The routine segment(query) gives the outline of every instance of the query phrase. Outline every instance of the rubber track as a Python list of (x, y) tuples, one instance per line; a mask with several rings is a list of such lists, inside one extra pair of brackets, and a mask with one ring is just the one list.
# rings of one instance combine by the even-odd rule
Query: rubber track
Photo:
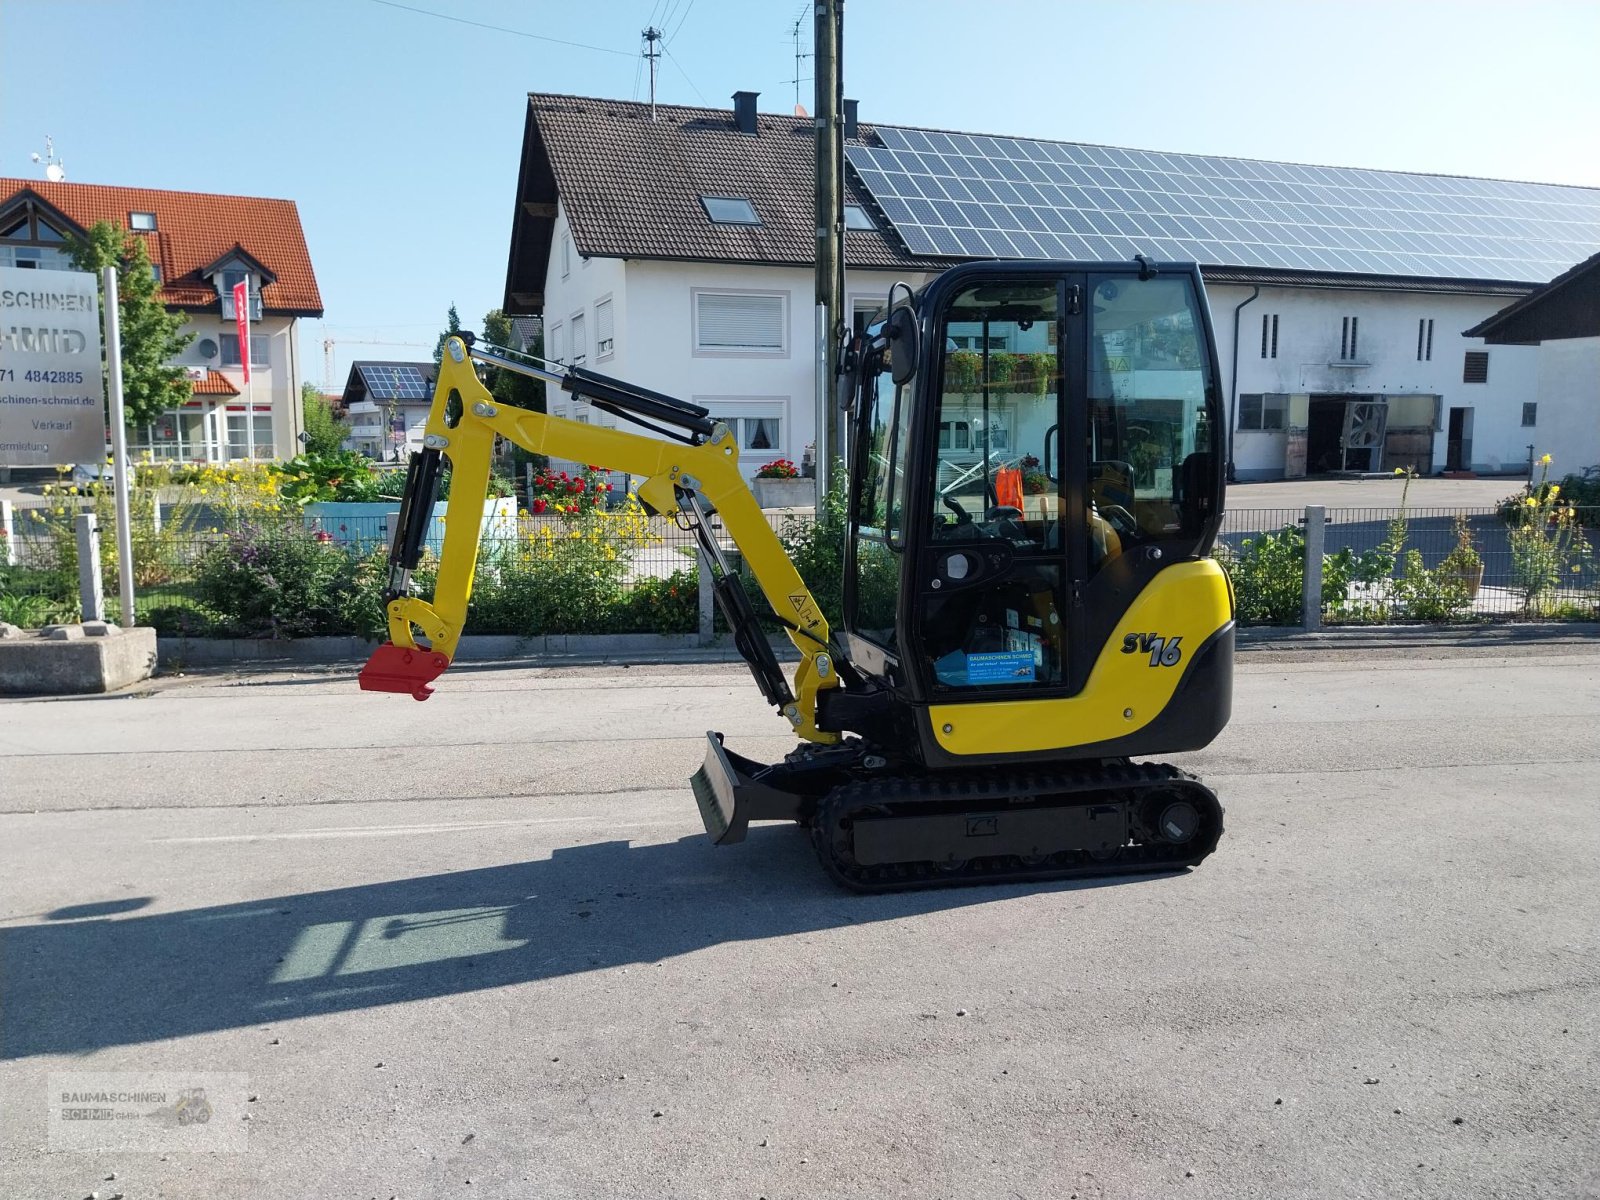
[[(883, 892), (1028, 881), (1048, 881), (1179, 870), (1195, 866), (1214, 850), (1223, 831), (1223, 808), (1213, 793), (1194, 776), (1171, 765), (1129, 763), (1065, 772), (994, 772), (978, 778), (956, 780), (909, 777), (875, 779), (839, 787), (821, 801), (811, 827), (813, 845), (825, 869), (840, 885), (858, 892)], [(1049, 855), (1044, 863), (1027, 862), (1016, 856), (977, 857), (958, 867), (929, 861), (859, 866), (851, 855), (851, 834), (840, 822), (857, 814), (873, 817), (925, 815), (930, 811), (979, 813), (1001, 811), (1033, 796), (1078, 795), (1072, 806), (1110, 804), (1128, 806), (1131, 828), (1146, 795), (1169, 788), (1195, 805), (1203, 820), (1199, 833), (1185, 844), (1131, 841), (1112, 861), (1096, 861), (1084, 850), (1065, 851)]]

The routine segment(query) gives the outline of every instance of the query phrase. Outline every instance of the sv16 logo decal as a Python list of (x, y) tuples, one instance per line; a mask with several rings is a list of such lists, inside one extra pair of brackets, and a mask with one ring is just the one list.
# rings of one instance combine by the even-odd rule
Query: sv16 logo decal
[(1146, 653), (1150, 655), (1149, 666), (1154, 667), (1162, 666), (1171, 667), (1179, 663), (1182, 657), (1181, 636), (1167, 638), (1154, 633), (1140, 634), (1129, 633), (1125, 637), (1121, 648), (1123, 654)]

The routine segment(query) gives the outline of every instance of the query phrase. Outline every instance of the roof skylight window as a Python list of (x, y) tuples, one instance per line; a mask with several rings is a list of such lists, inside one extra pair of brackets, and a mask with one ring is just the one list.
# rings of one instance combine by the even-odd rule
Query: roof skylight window
[(860, 231), (867, 231), (876, 230), (877, 226), (870, 215), (861, 205), (844, 205), (845, 226), (847, 230)]
[(762, 224), (750, 200), (744, 197), (730, 197), (701, 195), (700, 200), (711, 222), (720, 224), (757, 225)]

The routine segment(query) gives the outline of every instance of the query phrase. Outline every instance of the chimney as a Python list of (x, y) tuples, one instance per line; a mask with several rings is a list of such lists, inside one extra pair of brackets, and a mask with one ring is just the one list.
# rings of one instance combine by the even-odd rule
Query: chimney
[(738, 91), (733, 93), (735, 125), (738, 131), (750, 136), (758, 136), (756, 104), (759, 93), (748, 91)]
[(844, 131), (843, 136), (847, 139), (858, 139), (858, 100), (845, 98), (843, 102), (843, 117)]

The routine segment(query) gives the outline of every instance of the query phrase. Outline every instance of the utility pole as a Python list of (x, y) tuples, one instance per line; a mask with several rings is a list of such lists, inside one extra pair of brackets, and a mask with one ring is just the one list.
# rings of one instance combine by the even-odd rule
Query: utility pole
[(647, 46), (643, 56), (648, 60), (649, 73), (650, 119), (653, 124), (656, 120), (656, 86), (657, 64), (660, 54), (656, 49), (656, 43), (661, 40), (662, 31), (651, 25), (642, 31), (641, 35), (645, 40)]
[(844, 265), (842, 93), (842, 0), (815, 0), (814, 50), (816, 155), (815, 160), (816, 289), (818, 347), (817, 473), (819, 493), (825, 491), (833, 461), (842, 452), (836, 391), (841, 342), (847, 327), (844, 315)]

